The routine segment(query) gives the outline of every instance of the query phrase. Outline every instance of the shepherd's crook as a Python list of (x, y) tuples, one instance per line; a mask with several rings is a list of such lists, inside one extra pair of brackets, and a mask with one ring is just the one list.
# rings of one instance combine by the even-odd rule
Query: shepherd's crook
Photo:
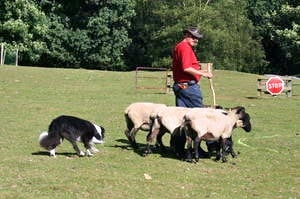
[[(212, 80), (213, 79), (209, 78), (210, 88), (212, 92), (213, 98), (213, 105), (216, 106), (216, 100), (215, 93)], [(212, 72), (212, 63), (208, 63), (208, 69), (207, 67), (208, 72)]]

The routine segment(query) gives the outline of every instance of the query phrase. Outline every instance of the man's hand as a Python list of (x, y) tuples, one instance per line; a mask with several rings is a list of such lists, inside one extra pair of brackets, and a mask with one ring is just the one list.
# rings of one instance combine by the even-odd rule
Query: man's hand
[(208, 71), (204, 72), (203, 71), (202, 76), (206, 77), (210, 79), (214, 76), (213, 75), (211, 72), (206, 72)]

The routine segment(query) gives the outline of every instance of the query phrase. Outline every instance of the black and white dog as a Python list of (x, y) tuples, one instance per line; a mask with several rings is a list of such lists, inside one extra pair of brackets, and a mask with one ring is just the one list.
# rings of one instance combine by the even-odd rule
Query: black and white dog
[(63, 139), (67, 139), (72, 145), (78, 156), (84, 156), (85, 154), (84, 152), (80, 150), (76, 142), (82, 142), (86, 149), (86, 155), (91, 156), (95, 153), (99, 151), (93, 144), (99, 144), (103, 143), (105, 130), (102, 126), (99, 126), (88, 121), (83, 119), (72, 116), (67, 116), (63, 115), (54, 119), (50, 124), (47, 132), (42, 132), (39, 137), (39, 142), (40, 146), (50, 151), (50, 156), (55, 156), (55, 149), (58, 145), (62, 143)]

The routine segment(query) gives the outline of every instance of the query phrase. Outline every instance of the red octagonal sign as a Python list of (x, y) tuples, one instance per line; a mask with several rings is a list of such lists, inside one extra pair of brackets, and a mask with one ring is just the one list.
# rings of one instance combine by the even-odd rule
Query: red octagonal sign
[(284, 89), (284, 81), (279, 77), (277, 76), (273, 76), (275, 77), (271, 77), (267, 80), (266, 85), (266, 90), (272, 95), (277, 95), (281, 93)]

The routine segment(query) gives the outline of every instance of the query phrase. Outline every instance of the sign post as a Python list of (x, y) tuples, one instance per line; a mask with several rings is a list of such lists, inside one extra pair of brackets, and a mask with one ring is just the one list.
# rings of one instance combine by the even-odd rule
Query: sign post
[(279, 95), (284, 89), (284, 82), (280, 77), (276, 76), (272, 77), (271, 77), (267, 80), (266, 85), (266, 90), (272, 95)]

